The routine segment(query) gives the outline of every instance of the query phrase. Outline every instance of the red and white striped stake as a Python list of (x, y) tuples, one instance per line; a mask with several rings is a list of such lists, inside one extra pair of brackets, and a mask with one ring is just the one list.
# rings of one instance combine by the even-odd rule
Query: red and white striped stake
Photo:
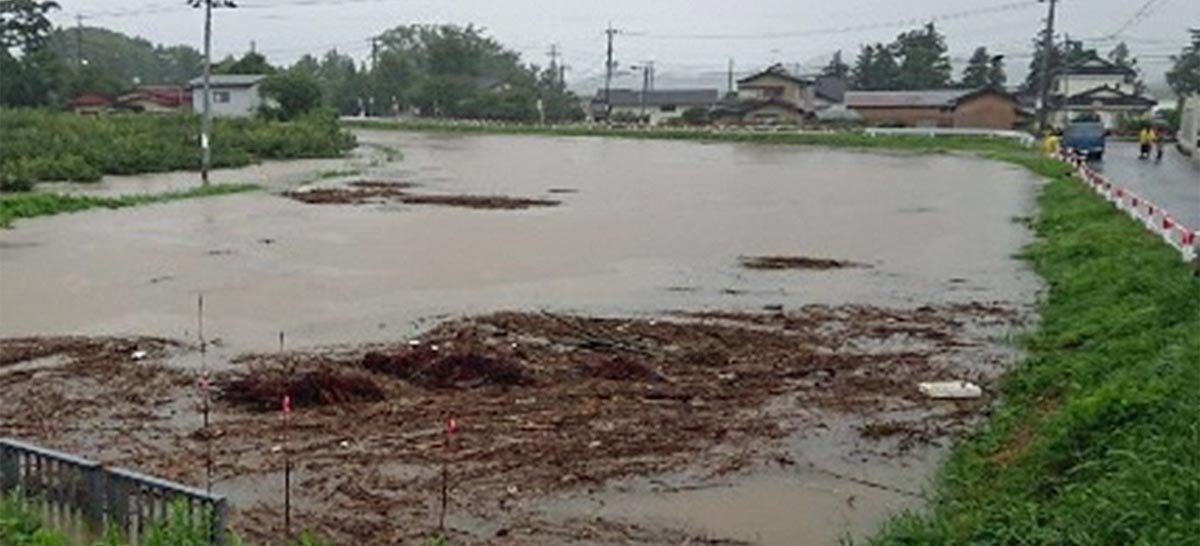
[(458, 430), (458, 424), (456, 418), (450, 417), (447, 422), (446, 427), (445, 450), (443, 457), (441, 492), (441, 507), (438, 526), (439, 534), (445, 536), (445, 517), (447, 512), (448, 502), (448, 462), (452, 448), (453, 448), (452, 439)]

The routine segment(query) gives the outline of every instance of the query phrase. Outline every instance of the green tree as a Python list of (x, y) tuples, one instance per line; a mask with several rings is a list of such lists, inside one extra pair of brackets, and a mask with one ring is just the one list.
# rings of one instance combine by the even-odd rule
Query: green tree
[(842, 51), (838, 50), (833, 55), (828, 64), (822, 68), (821, 75), (826, 76), (842, 78), (848, 78), (850, 74), (851, 70), (850, 66), (843, 61), (842, 56)]
[(47, 45), (52, 25), (48, 17), (49, 12), (59, 8), (58, 2), (27, 0), (5, 0), (0, 3), (0, 106), (41, 106), (61, 103), (63, 99), (62, 84), (65, 73), (63, 62)]
[(881, 90), (896, 89), (898, 85), (899, 68), (891, 46), (879, 43), (872, 45), (866, 45), (862, 47), (851, 72), (851, 83), (855, 89), (866, 90)]
[[(1117, 66), (1128, 70), (1134, 74), (1138, 74), (1137, 59), (1132, 56), (1125, 42), (1119, 42), (1109, 53), (1108, 57), (1110, 61)], [(1139, 95), (1145, 93), (1146, 87), (1144, 83), (1139, 76), (1134, 76), (1132, 83), (1134, 88), (1134, 92)]]
[(250, 75), (263, 74), (268, 75), (272, 74), (276, 71), (274, 67), (270, 65), (265, 56), (254, 51), (250, 51), (243, 55), (240, 59), (234, 60), (230, 57), (213, 67), (213, 72), (219, 74), (239, 74)]
[(963, 73), (962, 85), (971, 88), (977, 88), (986, 86), (989, 82), (989, 74), (991, 70), (991, 58), (987, 51), (986, 47), (980, 46), (975, 49)]
[(1003, 55), (996, 55), (991, 58), (988, 71), (987, 86), (995, 88), (1004, 88), (1007, 82), (1007, 77), (1005, 68)]
[(1062, 73), (1065, 68), (1079, 63), (1096, 55), (1095, 49), (1084, 49), (1081, 41), (1073, 41), (1068, 36), (1060, 40), (1056, 37), (1053, 41), (1053, 47), (1047, 50), (1044, 43), (1045, 32), (1043, 29), (1034, 40), (1034, 51), (1022, 89), (1035, 92), (1040, 90), (1042, 71), (1047, 67), (1043, 64), (1048, 55), (1048, 67), (1052, 85), (1053, 77)]
[(936, 89), (948, 87), (951, 80), (951, 66), (947, 52), (944, 36), (939, 33), (933, 23), (929, 23), (920, 29), (910, 31), (900, 34), (895, 41), (895, 54), (899, 61), (899, 72), (896, 83), (900, 89)]
[(262, 112), (269, 117), (283, 121), (293, 120), (322, 107), (322, 96), (321, 89), (315, 76), (303, 70), (290, 69), (272, 74), (262, 83), (260, 92), (267, 101)]
[(1171, 57), (1173, 65), (1166, 75), (1167, 82), (1180, 100), (1184, 97), (1194, 94), (1200, 94), (1200, 29), (1190, 29), (1190, 44), (1184, 47), (1179, 54)]

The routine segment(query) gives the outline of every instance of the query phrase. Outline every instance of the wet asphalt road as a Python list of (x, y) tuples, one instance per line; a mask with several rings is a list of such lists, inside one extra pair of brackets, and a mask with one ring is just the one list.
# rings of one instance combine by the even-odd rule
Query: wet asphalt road
[(1172, 147), (1168, 147), (1161, 162), (1137, 159), (1138, 147), (1135, 142), (1110, 142), (1103, 161), (1096, 163), (1096, 168), (1102, 172), (1115, 184), (1128, 188), (1164, 208), (1178, 221), (1193, 230), (1200, 229), (1200, 165), (1192, 161)]

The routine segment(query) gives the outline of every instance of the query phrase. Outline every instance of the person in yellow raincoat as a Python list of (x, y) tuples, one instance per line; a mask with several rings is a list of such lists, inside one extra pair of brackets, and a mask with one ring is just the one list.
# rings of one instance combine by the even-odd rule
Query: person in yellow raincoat
[(1157, 138), (1155, 131), (1151, 127), (1147, 126), (1142, 129), (1139, 133), (1139, 140), (1140, 148), (1139, 159), (1146, 159), (1150, 157), (1152, 148)]
[(1043, 141), (1043, 151), (1048, 155), (1056, 155), (1059, 151), (1061, 147), (1061, 137), (1056, 130), (1050, 129), (1045, 135)]

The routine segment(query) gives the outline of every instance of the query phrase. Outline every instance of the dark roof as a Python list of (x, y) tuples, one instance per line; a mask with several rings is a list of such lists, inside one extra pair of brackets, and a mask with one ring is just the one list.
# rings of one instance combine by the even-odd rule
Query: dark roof
[(1108, 86), (1102, 86), (1067, 97), (1063, 101), (1066, 105), (1073, 106), (1134, 106), (1153, 107), (1158, 103), (1154, 100), (1137, 95), (1130, 94)]
[(815, 79), (815, 94), (819, 97), (823, 98), (832, 102), (839, 103), (843, 102), (845, 94), (848, 89), (848, 83), (845, 78), (834, 76), (817, 76)]
[(985, 94), (993, 94), (1001, 96), (1011, 101), (1015, 104), (1019, 104), (1018, 100), (1010, 94), (998, 89), (986, 88), (976, 89), (950, 89), (903, 91), (849, 91), (845, 93), (845, 104), (852, 108), (952, 108), (963, 102)]
[(1068, 75), (1113, 75), (1132, 76), (1136, 75), (1135, 71), (1129, 68), (1119, 66), (1112, 62), (1101, 58), (1093, 52), (1090, 57), (1082, 61), (1075, 63), (1068, 67), (1064, 72)]
[[(662, 106), (666, 105), (685, 106), (707, 106), (715, 104), (719, 101), (719, 92), (716, 88), (706, 89), (673, 89), (651, 90), (645, 93), (645, 106)], [(639, 106), (643, 104), (641, 91), (628, 89), (611, 89), (609, 99), (612, 106), (627, 107)], [(605, 97), (604, 89), (599, 89), (593, 101), (603, 105)]]
[[(263, 75), (234, 74), (215, 74), (210, 76), (210, 87), (236, 88), (241, 87), (251, 87), (257, 84), (267, 77)], [(188, 82), (189, 88), (198, 88), (203, 86), (203, 77), (197, 77)]]
[(183, 87), (164, 85), (149, 85), (136, 88), (118, 97), (117, 102), (124, 103), (140, 100), (146, 100), (164, 107), (178, 107), (191, 102), (191, 95)]
[(813, 83), (812, 80), (801, 78), (793, 75), (784, 68), (782, 64), (776, 63), (759, 72), (737, 80), (738, 85), (752, 82), (753, 80), (768, 76), (773, 76), (793, 81), (802, 85), (807, 85)]

